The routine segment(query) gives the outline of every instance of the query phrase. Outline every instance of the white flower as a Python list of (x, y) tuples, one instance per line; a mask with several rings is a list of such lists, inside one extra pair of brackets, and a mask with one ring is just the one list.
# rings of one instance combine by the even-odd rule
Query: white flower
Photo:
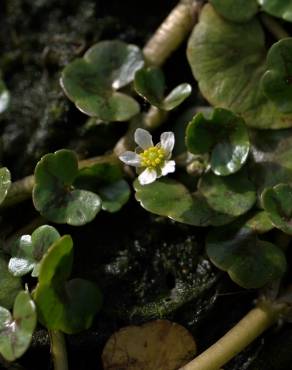
[(154, 145), (150, 133), (144, 129), (138, 128), (135, 132), (134, 137), (135, 141), (142, 150), (139, 154), (131, 151), (127, 151), (121, 155), (119, 157), (121, 161), (128, 165), (134, 166), (138, 168), (145, 168), (143, 172), (139, 175), (138, 179), (141, 185), (149, 184), (153, 182), (158, 178), (166, 175), (175, 171), (175, 160), (170, 160), (175, 140), (173, 132), (165, 132), (161, 134), (159, 143), (155, 146)]

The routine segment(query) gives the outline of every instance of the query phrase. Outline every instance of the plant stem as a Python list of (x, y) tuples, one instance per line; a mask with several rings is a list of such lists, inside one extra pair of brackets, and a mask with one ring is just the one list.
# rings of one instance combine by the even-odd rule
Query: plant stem
[(288, 32), (281, 26), (281, 24), (272, 17), (269, 15), (265, 13), (262, 13), (260, 17), (261, 17), (262, 22), (269, 32), (278, 40), (285, 38), (290, 36)]
[(182, 0), (171, 12), (156, 31), (149, 41), (148, 41), (143, 50), (146, 62), (150, 65), (155, 66), (161, 66), (166, 60), (179, 46), (184, 40), (191, 30), (196, 22), (199, 5), (195, 0)]
[(219, 369), (247, 346), (273, 324), (275, 323), (285, 308), (284, 305), (277, 304), (270, 302), (260, 302), (257, 307), (253, 309), (236, 325), (214, 344), (201, 354), (189, 363), (178, 370), (217, 370)]
[(68, 370), (68, 364), (66, 346), (64, 335), (62, 332), (58, 331), (50, 330), (49, 332), (51, 347), (51, 352), (53, 359), (54, 366), (54, 370)]

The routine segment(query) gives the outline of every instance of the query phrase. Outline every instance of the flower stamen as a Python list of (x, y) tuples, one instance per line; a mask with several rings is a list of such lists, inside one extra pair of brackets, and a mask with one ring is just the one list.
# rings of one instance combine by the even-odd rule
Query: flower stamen
[(141, 164), (143, 167), (154, 168), (161, 166), (164, 161), (165, 161), (166, 157), (166, 153), (164, 149), (156, 146), (152, 146), (154, 147), (150, 147), (145, 150), (140, 154), (141, 160)]

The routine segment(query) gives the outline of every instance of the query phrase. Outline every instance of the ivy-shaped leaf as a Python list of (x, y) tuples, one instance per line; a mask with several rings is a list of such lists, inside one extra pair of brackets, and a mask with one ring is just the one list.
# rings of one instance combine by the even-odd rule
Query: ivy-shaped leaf
[(225, 109), (215, 108), (210, 118), (206, 117), (201, 113), (196, 114), (192, 121), (188, 125), (186, 131), (186, 141), (187, 149), (194, 154), (200, 154), (211, 153), (211, 170), (217, 175), (226, 176), (236, 172), (243, 166), (248, 156), (250, 143), (247, 130), (243, 121), (240, 117)]
[(14, 303), (13, 312), (13, 316), (5, 307), (0, 307), (0, 354), (8, 361), (13, 361), (22, 356), (29, 347), (34, 330), (36, 326), (37, 318), (35, 305), (28, 292), (26, 291), (21, 291), (17, 296)]
[(292, 126), (292, 115), (281, 113), (271, 101), (267, 99), (263, 92), (260, 82), (263, 74), (266, 70), (265, 60), (266, 52), (264, 31), (259, 21), (255, 18), (246, 23), (238, 24), (226, 20), (219, 15), (210, 4), (206, 4), (201, 13), (199, 22), (195, 27), (188, 44), (187, 56), (194, 76), (198, 82), (201, 92), (212, 105), (229, 109), (242, 116), (248, 126), (264, 129), (269, 128), (279, 129)]
[(274, 103), (281, 112), (286, 113), (292, 113), (292, 55), (291, 57), (292, 50), (292, 38), (287, 38), (281, 40), (274, 44), (273, 44), (268, 53), (267, 58), (267, 70), (262, 78), (262, 84), (265, 95)]
[(235, 218), (227, 214), (221, 213), (214, 210), (209, 206), (205, 198), (199, 192), (191, 194), (184, 185), (176, 181), (169, 179), (160, 179), (148, 185), (141, 185), (138, 180), (135, 180), (134, 185), (136, 192), (136, 198), (146, 210), (159, 215), (168, 217), (176, 221), (197, 226), (204, 226), (213, 225), (215, 226), (227, 224)]
[(11, 185), (11, 178), (10, 171), (5, 167), (1, 168), (0, 169), (0, 205), (4, 200), (5, 198)]
[(281, 277), (286, 269), (286, 259), (284, 254), (280, 248), (269, 242), (260, 240), (255, 232), (247, 226), (236, 230), (225, 227), (214, 230), (208, 235), (206, 243), (207, 253), (211, 261), (219, 268), (228, 272), (231, 279), (239, 285), (247, 289), (254, 288), (258, 288), (262, 287), (268, 283)]
[(42, 260), (39, 273), (39, 281), (33, 296), (36, 303), (40, 322), (49, 329), (54, 330), (60, 330), (68, 334), (75, 333), (87, 329), (91, 326), (94, 317), (101, 305), (101, 295), (99, 290), (95, 284), (89, 281), (78, 278), (67, 281), (71, 273), (73, 258), (73, 243), (71, 237), (67, 235), (56, 241), (49, 249)]
[(285, 184), (278, 184), (276, 187), (270, 188), (265, 189), (262, 195), (262, 204), (265, 210), (268, 214), (274, 226), (280, 229), (284, 232), (288, 234), (292, 235), (292, 186)]
[(121, 41), (102, 41), (93, 46), (85, 53), (84, 57), (75, 60), (66, 66), (62, 73), (61, 82), (62, 87), (69, 99), (73, 101), (80, 110), (90, 116), (96, 117), (103, 121), (127, 121), (139, 112), (139, 105), (133, 98), (117, 90), (132, 82), (136, 71), (143, 67), (144, 63), (142, 54), (138, 47), (134, 45), (129, 45)]
[(239, 23), (248, 21), (258, 12), (258, 7), (257, 0), (210, 0), (210, 2), (214, 7), (218, 13), (228, 20)]
[(2, 306), (8, 309), (10, 309), (12, 306), (16, 296), (18, 293), (22, 288), (21, 281), (19, 277), (14, 276), (8, 271), (7, 262), (3, 255), (1, 253), (0, 256), (0, 283), (1, 281), (0, 288), (0, 306)]
[(256, 200), (256, 193), (253, 184), (248, 180), (246, 171), (241, 171), (233, 175), (226, 177), (217, 176), (210, 172), (202, 176), (198, 184), (198, 188), (205, 198), (209, 206), (213, 209), (224, 214), (237, 217), (247, 212), (254, 204)]
[(101, 201), (99, 196), (92, 192), (75, 188), (73, 184), (78, 175), (78, 161), (75, 153), (69, 150), (62, 149), (56, 152), (45, 155), (38, 163), (35, 169), (35, 185), (33, 189), (33, 200), (35, 208), (45, 217), (50, 221), (57, 223), (65, 223), (76, 226), (83, 225), (93, 220), (101, 207)]
[(262, 7), (264, 11), (272, 15), (283, 19), (292, 22), (292, 5), (290, 1), (284, 0), (258, 0), (258, 2)]
[(110, 212), (117, 212), (129, 200), (130, 194), (130, 188), (127, 182), (122, 178), (123, 174), (119, 165), (104, 162), (106, 163), (98, 163), (90, 167), (82, 168), (79, 173), (74, 183), (75, 186), (97, 193), (101, 199), (101, 206), (103, 210)]
[(164, 96), (165, 90), (165, 80), (163, 72), (158, 68), (151, 67), (147, 68), (144, 68), (136, 72), (135, 77), (134, 84), (136, 92), (154, 106), (160, 109), (168, 111), (174, 109), (179, 105), (190, 95), (192, 90), (191, 86), (187, 83), (180, 84), (169, 93), (166, 97)]
[(22, 276), (26, 274), (31, 271), (31, 275), (36, 278), (39, 274), (39, 269), (42, 258), (48, 249), (54, 242), (60, 238), (60, 234), (58, 232), (54, 227), (48, 225), (44, 225), (37, 228), (31, 235), (24, 235), (17, 240), (12, 252), (12, 257), (9, 262), (8, 267), (9, 271), (15, 276)]
[(0, 76), (0, 114), (4, 112), (8, 107), (10, 102), (10, 94), (8, 90), (7, 89), (5, 84), (1, 78), (1, 73)]

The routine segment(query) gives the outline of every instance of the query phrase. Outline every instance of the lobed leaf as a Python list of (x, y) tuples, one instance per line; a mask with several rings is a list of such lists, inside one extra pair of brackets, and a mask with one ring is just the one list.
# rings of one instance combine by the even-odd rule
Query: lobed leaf
[(226, 176), (236, 172), (243, 166), (247, 159), (249, 151), (249, 139), (247, 130), (242, 119), (226, 109), (216, 108), (213, 112), (210, 117), (206, 117), (201, 113), (196, 114), (192, 120), (188, 125), (186, 131), (186, 145), (188, 150), (194, 154), (200, 154), (211, 153), (211, 170), (217, 175)]
[(35, 305), (28, 292), (26, 291), (22, 291), (18, 293), (14, 303), (13, 316), (5, 307), (0, 307), (0, 354), (8, 361), (13, 361), (22, 356), (29, 346), (32, 338), (32, 335), (36, 326), (37, 318)]
[(247, 212), (254, 204), (256, 200), (256, 193), (253, 184), (248, 180), (246, 171), (241, 171), (233, 175), (226, 177), (217, 176), (210, 172), (202, 176), (199, 182), (198, 187), (199, 190), (205, 198), (209, 206), (213, 209), (224, 214), (237, 217)]
[(245, 226), (239, 229), (226, 228), (219, 228), (210, 232), (207, 238), (206, 245), (207, 254), (212, 262), (219, 268), (228, 272), (231, 279), (239, 285), (247, 289), (256, 288), (260, 288), (268, 283), (281, 277), (285, 272), (287, 265), (285, 256), (281, 249), (269, 242), (260, 240), (255, 232), (248, 227)]
[(136, 71), (143, 67), (143, 56), (139, 48), (134, 45), (128, 45), (121, 41), (102, 41), (93, 46), (87, 51), (82, 59), (80, 58), (67, 65), (63, 71), (60, 82), (62, 87), (68, 98), (74, 102), (78, 109), (90, 116), (96, 117), (103, 121), (126, 121), (138, 113), (140, 109), (138, 104), (132, 97), (116, 91), (132, 82)]
[(168, 217), (176, 221), (196, 226), (221, 225), (226, 224), (232, 221), (234, 217), (215, 210), (210, 207), (204, 197), (199, 192), (191, 194), (184, 185), (176, 181), (168, 179), (159, 179), (153, 183), (146, 185), (140, 185), (137, 179), (134, 183), (134, 187), (136, 191), (136, 199), (140, 202), (142, 207), (155, 214)]
[(42, 225), (33, 232), (31, 236), (29, 235), (24, 235), (19, 238), (16, 243), (12, 251), (12, 257), (9, 262), (8, 268), (12, 275), (17, 276), (22, 276), (30, 272), (33, 277), (37, 277), (39, 273), (40, 264), (43, 256), (49, 248), (54, 242), (60, 238), (58, 231), (54, 227), (47, 225)]
[(101, 201), (99, 196), (91, 191), (76, 189), (73, 184), (78, 175), (78, 162), (75, 153), (69, 150), (62, 149), (56, 152), (45, 155), (38, 163), (35, 170), (35, 185), (33, 189), (33, 200), (35, 208), (45, 217), (49, 220), (56, 223), (65, 223), (76, 226), (83, 225), (93, 220), (101, 207)]
[(202, 10), (199, 22), (195, 27), (189, 40), (187, 53), (189, 62), (194, 76), (199, 83), (199, 87), (203, 95), (212, 105), (229, 109), (242, 116), (248, 126), (262, 129), (266, 128), (273, 129), (292, 127), (292, 115), (280, 113), (272, 102), (267, 99), (262, 90), (260, 81), (266, 69), (265, 61), (266, 53), (264, 32), (259, 21), (255, 18), (246, 23), (238, 24), (223, 19), (209, 3)]
[(38, 284), (34, 292), (34, 299), (36, 303), (41, 323), (51, 330), (60, 330), (66, 333), (71, 334), (87, 329), (91, 326), (94, 317), (101, 305), (101, 295), (99, 290), (94, 283), (83, 279), (75, 279), (67, 281), (71, 273), (73, 258), (73, 243), (71, 237), (67, 235), (59, 239), (50, 247), (41, 263)]

